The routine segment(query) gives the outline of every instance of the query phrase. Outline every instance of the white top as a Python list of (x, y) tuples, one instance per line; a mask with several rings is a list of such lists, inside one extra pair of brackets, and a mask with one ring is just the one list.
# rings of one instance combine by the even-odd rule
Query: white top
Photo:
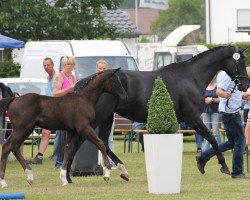
[[(228, 101), (228, 106), (226, 106), (227, 100), (226, 98), (218, 97), (220, 98), (219, 107), (219, 112), (232, 113), (238, 112), (240, 110), (242, 103), (242, 94), (241, 94), (236, 85), (236, 87), (231, 97)], [(222, 71), (218, 73), (217, 78), (217, 88), (221, 88), (222, 89), (226, 92), (232, 92), (232, 91), (235, 86), (235, 84), (227, 74), (226, 72)]]

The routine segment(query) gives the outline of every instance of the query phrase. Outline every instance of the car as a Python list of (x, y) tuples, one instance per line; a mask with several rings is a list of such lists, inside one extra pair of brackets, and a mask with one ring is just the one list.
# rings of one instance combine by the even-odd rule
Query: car
[(49, 82), (45, 79), (29, 78), (0, 78), (0, 82), (4, 83), (6, 86), (10, 87), (13, 92), (17, 92), (19, 95), (23, 95), (29, 93), (35, 93), (43, 95), (46, 95), (47, 93), (47, 82)]
[[(29, 93), (35, 93), (43, 95), (46, 95), (47, 93), (47, 82), (49, 82), (45, 79), (24, 78), (0, 78), (0, 82), (4, 83), (6, 86), (10, 87), (12, 91), (18, 93), (19, 95), (23, 95)], [(8, 114), (6, 111), (4, 119), (2, 120), (1, 121), (3, 125), (3, 129), (7, 129), (7, 130), (11, 129), (11, 125)], [(1, 89), (0, 91), (1, 93)]]

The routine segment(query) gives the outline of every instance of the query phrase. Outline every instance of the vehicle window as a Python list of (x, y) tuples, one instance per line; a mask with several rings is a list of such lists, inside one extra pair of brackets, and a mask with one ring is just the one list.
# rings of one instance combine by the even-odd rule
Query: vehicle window
[(47, 93), (47, 83), (28, 82), (26, 83), (22, 82), (24, 83), (9, 83), (8, 85), (14, 93), (15, 91), (21, 95), (23, 95), (29, 93), (35, 93), (43, 95), (46, 95)]
[(156, 70), (161, 68), (171, 63), (172, 63), (172, 55), (170, 53), (166, 52), (157, 52), (156, 54), (155, 52), (154, 64), (153, 62), (154, 67), (153, 65), (153, 70)]
[(109, 69), (115, 69), (121, 67), (121, 69), (128, 70), (138, 71), (138, 68), (135, 61), (133, 57), (120, 57), (114, 56), (116, 57), (109, 57), (101, 56), (99, 57), (76, 57), (76, 63), (75, 70), (75, 74), (78, 80), (86, 77), (95, 73), (96, 73), (96, 62), (101, 59), (103, 59), (107, 61), (109, 66)]
[(182, 62), (183, 62), (192, 58), (193, 56), (193, 54), (181, 54), (177, 55), (177, 56), (176, 60), (177, 58), (177, 63)]

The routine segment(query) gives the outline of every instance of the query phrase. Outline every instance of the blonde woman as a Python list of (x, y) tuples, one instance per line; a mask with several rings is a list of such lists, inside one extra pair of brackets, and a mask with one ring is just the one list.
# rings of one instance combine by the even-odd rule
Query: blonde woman
[[(54, 79), (53, 82), (53, 96), (59, 97), (62, 96), (66, 95), (73, 92), (72, 91), (74, 86), (77, 81), (75, 76), (72, 73), (74, 69), (75, 65), (75, 58), (72, 56), (64, 56), (62, 60), (63, 70), (56, 74)], [(61, 167), (63, 160), (63, 150), (66, 133), (63, 131), (58, 130), (57, 132), (56, 130), (56, 136), (54, 142), (54, 150), (55, 168), (58, 169)]]

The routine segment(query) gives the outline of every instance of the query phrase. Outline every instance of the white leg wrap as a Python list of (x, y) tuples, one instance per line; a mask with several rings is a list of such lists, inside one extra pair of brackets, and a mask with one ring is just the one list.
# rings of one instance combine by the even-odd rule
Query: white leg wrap
[(104, 170), (105, 172), (104, 177), (110, 178), (108, 177), (110, 177), (110, 173), (111, 171), (107, 168), (105, 166)]
[(0, 182), (1, 188), (6, 188), (8, 186), (5, 180), (0, 178)]
[(61, 169), (60, 174), (60, 178), (62, 182), (62, 186), (64, 186), (68, 185), (68, 182), (66, 178), (66, 170)]
[(118, 162), (117, 166), (120, 171), (125, 174), (128, 174), (128, 172), (124, 165), (119, 163)]
[(26, 168), (25, 171), (25, 172), (27, 175), (27, 181), (30, 183), (32, 183), (34, 179), (33, 176), (32, 170), (30, 170)]

